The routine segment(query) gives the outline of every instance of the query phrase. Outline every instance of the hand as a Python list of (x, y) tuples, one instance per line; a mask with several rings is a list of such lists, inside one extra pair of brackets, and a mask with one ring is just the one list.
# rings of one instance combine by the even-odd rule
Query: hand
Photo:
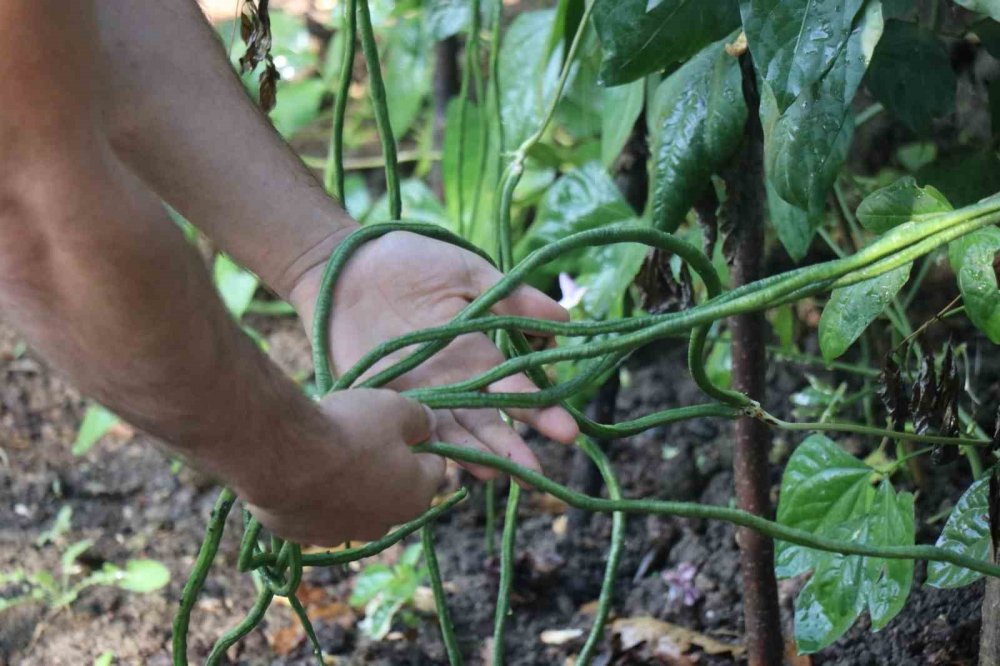
[[(484, 259), (457, 246), (406, 232), (393, 232), (366, 244), (350, 259), (335, 288), (331, 327), (331, 360), (338, 374), (352, 367), (365, 353), (378, 344), (412, 331), (446, 324), (469, 303), (503, 277)], [(540, 469), (536, 457), (496, 410), (437, 410), (435, 436), (440, 440), (490, 452), (534, 469)], [(471, 378), (501, 363), (505, 358), (485, 334), (472, 334), (460, 337), (424, 364), (391, 382), (388, 387), (398, 390), (447, 384)], [(493, 313), (565, 321), (570, 315), (555, 302), (534, 288), (523, 286), (493, 308)], [(568, 444), (574, 440), (579, 431), (572, 417), (561, 408), (505, 410), (510, 417), (532, 426), (551, 439)], [(291, 299), (309, 331), (324, 265), (317, 265), (305, 273), (292, 291)], [(504, 378), (487, 388), (492, 392), (532, 392), (538, 389), (524, 374)], [(412, 353), (412, 347), (384, 359), (368, 373), (373, 374)], [(496, 477), (494, 469), (471, 466), (467, 467), (481, 480)]]
[[(336, 393), (323, 400), (320, 406), (331, 428), (320, 427), (321, 433), (298, 434), (291, 446), (269, 462), (276, 467), (268, 472), (268, 481), (278, 479), (282, 487), (268, 491), (269, 500), (251, 507), (252, 512), (264, 526), (283, 538), (299, 543), (330, 547), (350, 540), (369, 541), (381, 538), (394, 526), (416, 518), (428, 508), (443, 479), (445, 462), (437, 456), (411, 453), (409, 447), (429, 440), (432, 433), (432, 414), (426, 408), (391, 391), (354, 389)], [(255, 495), (252, 491), (247, 494), (253, 502)]]

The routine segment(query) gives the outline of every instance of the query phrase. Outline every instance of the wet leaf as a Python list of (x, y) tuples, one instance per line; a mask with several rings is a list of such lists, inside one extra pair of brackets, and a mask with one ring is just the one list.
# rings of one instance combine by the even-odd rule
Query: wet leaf
[(932, 120), (948, 113), (954, 108), (957, 82), (947, 50), (933, 32), (915, 23), (897, 20), (886, 21), (884, 34), (875, 51), (869, 72), (868, 87), (876, 98), (896, 117), (916, 133), (925, 134), (930, 131)]
[(710, 177), (729, 161), (741, 145), (747, 118), (747, 111), (742, 91), (741, 76), (738, 60), (726, 54), (724, 40), (710, 44), (663, 82), (656, 91), (650, 105), (649, 125), (653, 143), (652, 204), (654, 226), (669, 233), (675, 231), (709, 183)]
[(757, 71), (774, 93), (779, 111), (784, 112), (801, 95), (823, 78), (834, 62), (844, 51), (856, 16), (864, 4), (864, 0), (813, 0), (806, 2), (800, 0), (740, 0), (740, 8), (744, 29)]
[(776, 93), (766, 81), (761, 88), (761, 116), (765, 137), (765, 164), (768, 180), (778, 196), (788, 203), (808, 212), (813, 225), (819, 224), (825, 211), (826, 197), (844, 162), (853, 136), (854, 122), (850, 107), (882, 30), (883, 23), (879, 3), (870, 3), (857, 21), (849, 37), (821, 78), (802, 90), (794, 102), (783, 111)]
[(996, 228), (974, 231), (959, 247), (964, 247), (958, 271), (958, 281), (967, 315), (974, 325), (986, 334), (994, 344), (1000, 344), (1000, 295), (994, 264), (1000, 248), (1000, 237)]
[(942, 193), (932, 186), (920, 187), (912, 176), (907, 176), (886, 187), (876, 191), (864, 199), (857, 209), (857, 217), (862, 226), (872, 232), (880, 234), (908, 221), (921, 221), (952, 210), (951, 206)]
[(603, 47), (603, 59), (600, 75), (600, 82), (607, 87), (629, 82), (692, 57), (710, 43), (719, 40), (739, 26), (740, 20), (737, 0), (664, 0), (647, 12), (647, 0), (596, 0), (593, 12), (593, 21)]
[[(848, 454), (826, 437), (818, 434), (805, 439), (790, 459), (783, 476), (778, 511), (778, 522), (829, 538), (881, 545), (909, 545), (914, 543), (915, 533), (912, 494), (896, 493), (886, 479), (873, 487), (873, 469)], [(882, 629), (902, 609), (912, 584), (913, 562), (826, 553), (779, 541), (776, 545), (776, 574), (783, 579), (813, 572), (795, 602), (795, 633), (798, 650), (803, 653), (813, 653), (831, 644), (847, 631), (861, 613), (868, 609), (874, 630)]]
[[(990, 555), (989, 495), (990, 474), (972, 484), (959, 500), (952, 512), (935, 545), (979, 560), (988, 560)], [(970, 584), (981, 578), (982, 574), (947, 563), (937, 562), (929, 562), (927, 584), (940, 588), (957, 588)]]
[(912, 264), (907, 264), (884, 274), (856, 284), (834, 290), (822, 313), (819, 326), (819, 338), (821, 351), (825, 360), (832, 361), (843, 354), (884, 310), (908, 280)]

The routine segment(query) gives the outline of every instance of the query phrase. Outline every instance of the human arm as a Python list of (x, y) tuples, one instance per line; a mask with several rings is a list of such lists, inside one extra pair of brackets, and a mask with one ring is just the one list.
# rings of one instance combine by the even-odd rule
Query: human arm
[[(357, 224), (332, 200), (250, 101), (223, 54), (219, 41), (192, 0), (145, 2), (98, 0), (101, 43), (108, 60), (105, 121), (114, 149), (151, 187), (237, 260), (254, 271), (281, 296), (291, 301), (307, 324), (319, 291), (319, 275), (330, 252)], [(353, 259), (338, 284), (334, 302), (331, 356), (337, 369), (345, 370), (376, 344), (419, 328), (446, 323), (466, 304), (499, 279), (499, 273), (479, 257), (444, 243), (396, 232), (369, 244)], [(491, 451), (537, 467), (535, 456), (495, 410), (439, 411), (437, 437)], [(488, 369), (501, 360), (500, 353), (485, 335), (464, 336), (431, 361), (389, 385), (396, 390), (453, 382)], [(574, 421), (562, 409), (512, 410), (509, 414), (556, 440), (570, 443), (578, 433)], [(498, 308), (508, 314), (556, 319), (567, 319), (567, 313), (545, 295), (525, 286)], [(521, 374), (498, 383), (491, 391), (533, 391), (536, 387)], [(484, 479), (493, 473), (476, 469)]]
[(8, 96), (0, 107), (0, 309), (44, 357), (70, 377), (78, 387), (140, 427), (163, 439), (181, 456), (229, 484), (253, 505), (263, 522), (284, 537), (325, 545), (378, 536), (394, 523), (412, 518), (428, 505), (441, 479), (444, 464), (435, 457), (413, 455), (407, 447), (430, 437), (430, 420), (423, 408), (389, 391), (347, 391), (315, 406), (256, 348), (224, 310), (198, 257), (165, 214), (159, 202), (120, 161), (108, 143), (101, 123), (101, 96), (95, 93), (102, 64), (90, 38), (96, 31), (93, 0), (7, 0), (0, 4), (0, 76)]

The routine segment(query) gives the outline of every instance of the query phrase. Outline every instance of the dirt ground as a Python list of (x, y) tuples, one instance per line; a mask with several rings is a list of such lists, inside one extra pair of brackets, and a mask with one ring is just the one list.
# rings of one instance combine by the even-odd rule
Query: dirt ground
[[(193, 563), (217, 489), (191, 471), (172, 472), (170, 462), (145, 436), (120, 427), (80, 459), (69, 453), (85, 402), (5, 327), (0, 329), (0, 570), (56, 571), (64, 546), (87, 537), (95, 542), (81, 560), (89, 568), (146, 556), (166, 564), (174, 578), (160, 593), (137, 595), (110, 588), (90, 588), (68, 609), (53, 612), (39, 605), (22, 606), (0, 615), (0, 663), (15, 666), (85, 665), (106, 651), (113, 651), (119, 664), (169, 665), (170, 623), (187, 572)], [(738, 648), (710, 655), (694, 647), (683, 657), (652, 653), (647, 644), (627, 649), (641, 627), (662, 634), (671, 623), (696, 645), (708, 638), (738, 647), (742, 635), (738, 554), (732, 528), (693, 520), (632, 517), (614, 605), (618, 630), (602, 644), (597, 664), (740, 664)], [(600, 586), (611, 522), (605, 515), (584, 519), (580, 528), (566, 531), (567, 507), (530, 491), (522, 503), (516, 575), (507, 642), (510, 665), (562, 664), (580, 649), (582, 638), (543, 632), (587, 629)], [(946, 593), (917, 584), (903, 613), (880, 634), (870, 634), (865, 619), (832, 648), (796, 664), (871, 665), (975, 664), (981, 585)], [(726, 504), (731, 501), (731, 444), (726, 424), (696, 421), (653, 430), (613, 444), (610, 451), (627, 495)], [(416, 627), (398, 623), (387, 640), (373, 644), (357, 631), (358, 612), (345, 605), (358, 567), (347, 570), (309, 570), (301, 595), (313, 615), (322, 644), (334, 664), (445, 664), (433, 614), (419, 611)], [(437, 533), (440, 563), (463, 652), (471, 664), (487, 663), (498, 575), (497, 560), (485, 553), (482, 489), (474, 487), (471, 499), (440, 522)], [(237, 622), (253, 598), (252, 582), (235, 568), (239, 529), (235, 515), (192, 621), (190, 657), (200, 663), (216, 637)], [(616, 411), (619, 419), (698, 400), (697, 390), (683, 377), (684, 350), (670, 343), (635, 360), (630, 383), (619, 395)], [(286, 606), (274, 605), (261, 628), (230, 652), (230, 664), (313, 664), (303, 637)], [(290, 374), (309, 370), (307, 343), (293, 320), (251, 320), (268, 338), (272, 355)], [(772, 363), (769, 380), (772, 407), (780, 414), (789, 394), (803, 385), (802, 367)], [(572, 466), (572, 449), (535, 441), (547, 473), (564, 483)], [(963, 472), (955, 471), (956, 481), (932, 496), (921, 497), (918, 515), (932, 515), (958, 498)], [(35, 545), (63, 505), (73, 509), (71, 530), (54, 545)], [(677, 594), (663, 574), (686, 569), (692, 573), (689, 599)], [(800, 580), (780, 584), (786, 623)], [(921, 527), (920, 540), (932, 540), (939, 525)], [(381, 557), (390, 563), (401, 551), (397, 548)], [(777, 438), (779, 450), (791, 443)]]

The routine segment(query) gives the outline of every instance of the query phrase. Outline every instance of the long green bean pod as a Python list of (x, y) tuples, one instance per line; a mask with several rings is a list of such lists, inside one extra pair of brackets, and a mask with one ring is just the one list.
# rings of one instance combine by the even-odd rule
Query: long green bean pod
[(332, 192), (343, 205), (346, 200), (344, 162), (344, 133), (347, 105), (352, 78), (357, 36), (357, 0), (345, 0), (344, 5), (343, 45), (341, 66), (339, 76), (338, 87), (334, 104), (333, 124), (328, 155), (324, 175), (324, 184), (327, 191)]
[(429, 522), (421, 528), (422, 544), (429, 577), (431, 581), (443, 642), (445, 646), (450, 666), (461, 666), (463, 662), (459, 649), (447, 604), (446, 596), (434, 546), (433, 523)]

